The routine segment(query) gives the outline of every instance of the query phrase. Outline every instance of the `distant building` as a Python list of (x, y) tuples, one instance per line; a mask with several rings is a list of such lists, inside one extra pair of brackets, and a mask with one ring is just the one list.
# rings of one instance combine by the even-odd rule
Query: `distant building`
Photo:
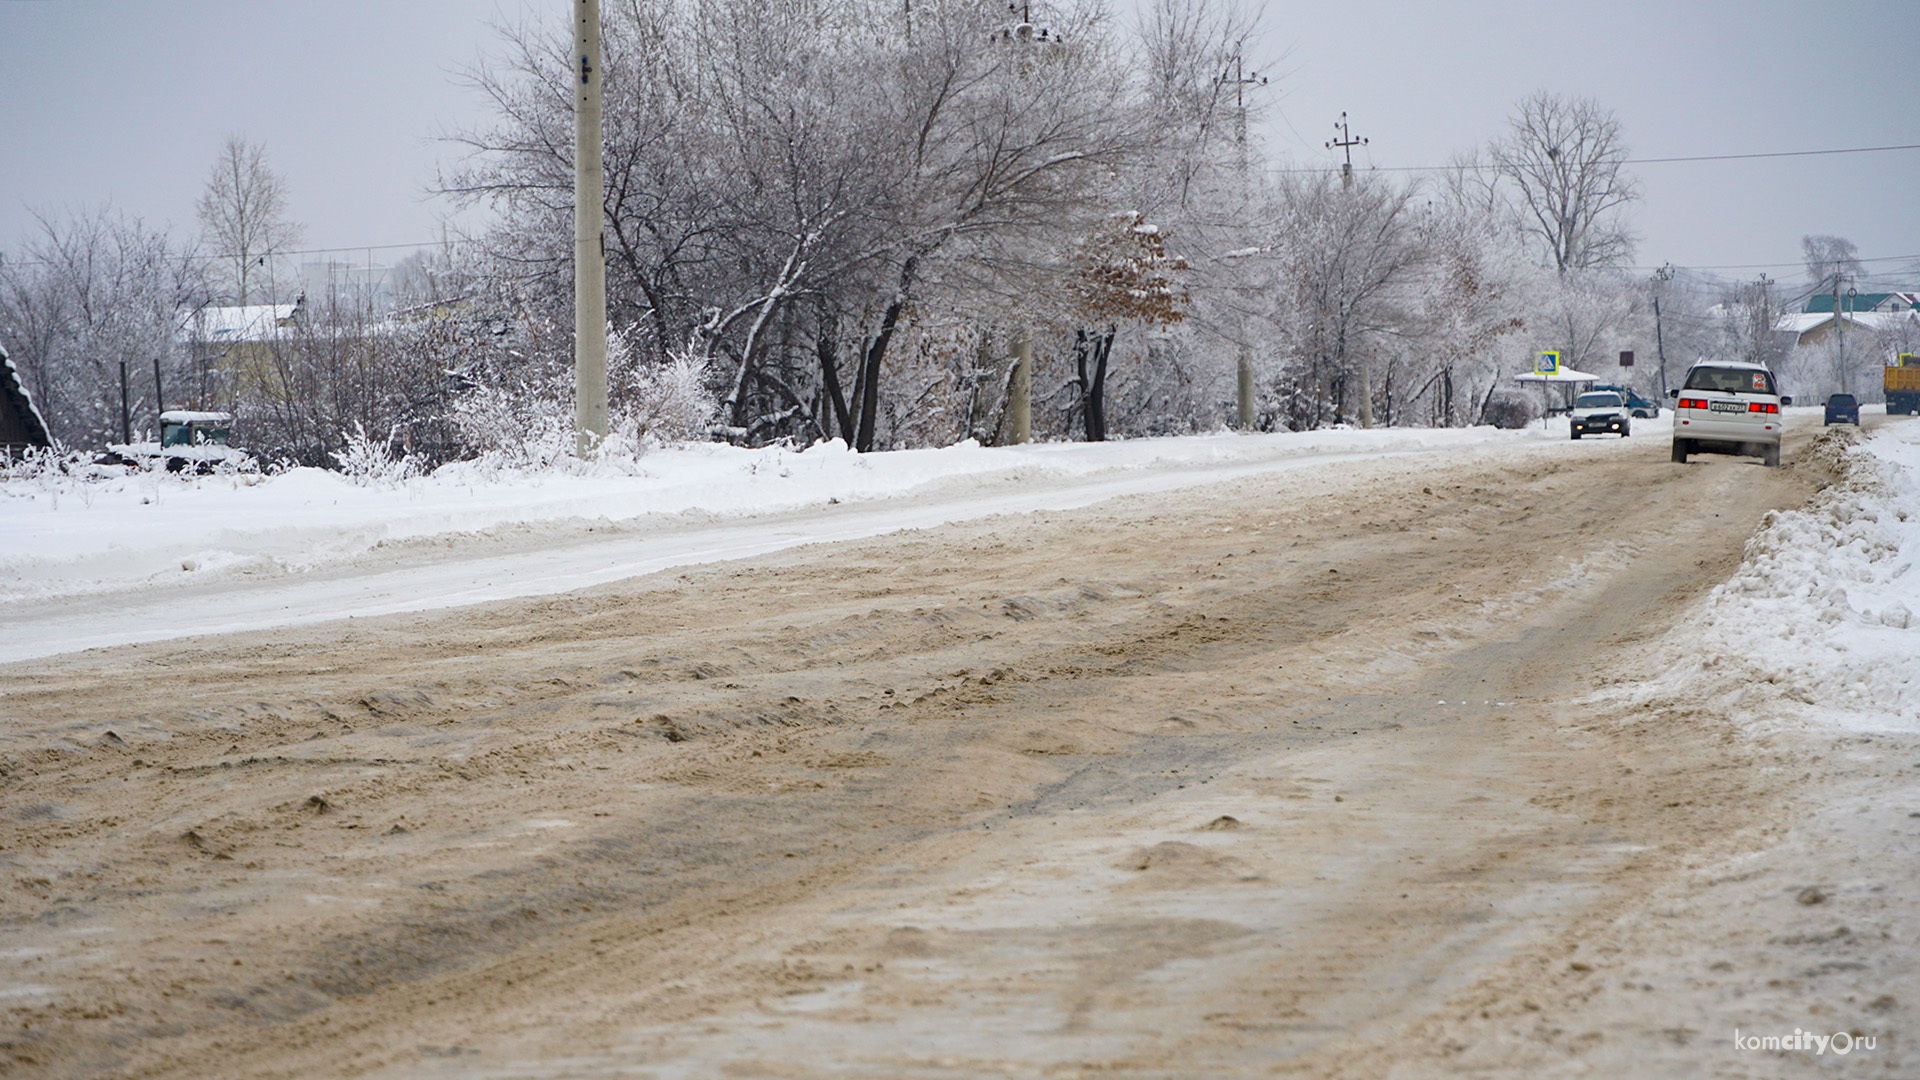
[(0, 451), (17, 454), (34, 447), (45, 448), (51, 445), (50, 432), (4, 347), (0, 347)]
[(1896, 309), (1855, 311), (1847, 310), (1844, 305), (1838, 316), (1828, 307), (1826, 311), (1793, 313), (1783, 316), (1776, 325), (1776, 331), (1791, 335), (1795, 348), (1808, 348), (1826, 345), (1838, 328), (1842, 333), (1895, 334), (1905, 327), (1920, 327), (1920, 309), (1907, 305)]
[(1782, 315), (1776, 325), (1776, 331), (1789, 337), (1796, 349), (1828, 346), (1837, 330), (1846, 334), (1860, 333), (1893, 336), (1905, 331), (1920, 330), (1920, 293), (1907, 291), (1840, 294), (1837, 315), (1832, 292), (1812, 294), (1799, 312)]
[(231, 402), (241, 391), (269, 383), (276, 348), (302, 326), (307, 312), (305, 295), (293, 303), (201, 307), (185, 315), (178, 329), (179, 346), (199, 383), (199, 393), (191, 395), (203, 404), (213, 400)]
[[(1840, 294), (1838, 308), (1843, 313), (1897, 313), (1913, 311), (1920, 306), (1920, 292), (1896, 292)], [(1835, 309), (1835, 295), (1830, 292), (1811, 294), (1802, 310), (1804, 314), (1832, 313)]]
[(316, 307), (370, 312), (384, 310), (392, 303), (393, 291), (393, 267), (371, 263), (370, 259), (363, 263), (339, 260), (316, 261), (300, 264), (300, 281), (305, 295), (312, 298)]
[(207, 350), (211, 355), (220, 356), (236, 345), (264, 343), (275, 339), (282, 330), (297, 326), (305, 311), (305, 296), (290, 304), (261, 304), (241, 306), (208, 306), (197, 309), (185, 317), (179, 330), (182, 340), (197, 349)]

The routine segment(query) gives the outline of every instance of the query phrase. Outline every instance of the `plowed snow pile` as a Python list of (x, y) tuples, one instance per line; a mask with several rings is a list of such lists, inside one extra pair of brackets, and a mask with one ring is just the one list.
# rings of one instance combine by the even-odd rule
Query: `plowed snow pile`
[(1863, 439), (1854, 428), (1830, 428), (1814, 445), (1809, 465), (1831, 469), (1836, 479), (1804, 508), (1771, 513), (1749, 543), (1742, 564), (1730, 580), (1714, 589), (1696, 619), (1676, 627), (1666, 646), (1676, 660), (1669, 669), (1624, 693), (1635, 702), (1713, 701), (1752, 729), (1795, 723), (1857, 731), (1920, 732), (1920, 575), (1915, 568), (1920, 552), (1920, 446), (1890, 432)]

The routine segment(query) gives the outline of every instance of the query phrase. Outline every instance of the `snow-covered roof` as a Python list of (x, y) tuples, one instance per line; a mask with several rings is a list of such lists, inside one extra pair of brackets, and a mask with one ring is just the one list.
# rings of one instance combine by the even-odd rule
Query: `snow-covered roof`
[(287, 325), (301, 308), (298, 303), (203, 307), (189, 314), (182, 322), (181, 335), (187, 338), (216, 343), (254, 342), (270, 340), (278, 329)]
[[(1920, 313), (1910, 309), (1903, 311), (1865, 311), (1844, 313), (1839, 317), (1849, 325), (1872, 331), (1892, 330), (1904, 323), (1920, 321)], [(1832, 324), (1836, 317), (1830, 312), (1804, 312), (1783, 315), (1776, 324), (1776, 330), (1801, 335)]]
[(161, 423), (189, 424), (194, 423), (232, 423), (233, 415), (226, 412), (204, 412), (184, 410), (169, 410), (160, 414)]
[(1587, 382), (1597, 382), (1600, 376), (1563, 367), (1554, 373), (1528, 372), (1514, 376), (1516, 381), (1561, 384)]
[(50, 432), (22, 378), (4, 348), (0, 346), (0, 394), (12, 400), (14, 409), (26, 431), (30, 444), (44, 446), (51, 445)]

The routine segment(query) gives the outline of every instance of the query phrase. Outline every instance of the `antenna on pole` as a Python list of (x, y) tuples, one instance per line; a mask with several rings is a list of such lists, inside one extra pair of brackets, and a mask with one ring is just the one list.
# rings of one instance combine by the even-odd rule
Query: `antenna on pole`
[(608, 433), (607, 327), (605, 286), (602, 133), (603, 78), (601, 60), (599, 0), (574, 0), (576, 76), (575, 95), (576, 130), (575, 151), (575, 404), (578, 453), (585, 457)]
[(1351, 187), (1352, 180), (1351, 147), (1368, 145), (1369, 139), (1351, 137), (1348, 125), (1347, 113), (1343, 110), (1340, 120), (1334, 124), (1335, 129), (1341, 133), (1340, 138), (1327, 143), (1326, 148), (1331, 149), (1337, 147), (1342, 148), (1345, 154), (1342, 172), (1343, 187)]

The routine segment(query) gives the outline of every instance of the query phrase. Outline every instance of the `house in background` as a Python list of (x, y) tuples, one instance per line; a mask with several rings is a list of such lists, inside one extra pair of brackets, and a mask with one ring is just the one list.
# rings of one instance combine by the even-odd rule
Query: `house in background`
[(242, 387), (251, 387), (267, 380), (275, 347), (303, 326), (306, 315), (306, 299), (303, 294), (296, 302), (237, 306), (204, 306), (186, 315), (181, 321), (177, 339), (198, 385), (180, 400), (191, 397), (196, 407), (212, 407), (217, 402), (229, 402)]
[(51, 444), (50, 434), (19, 374), (4, 348), (0, 346), (0, 451), (15, 456), (30, 448), (48, 448)]
[(1801, 312), (1783, 315), (1776, 326), (1779, 331), (1792, 334), (1795, 348), (1819, 347), (1827, 344), (1837, 329), (1843, 333), (1895, 334), (1906, 328), (1920, 329), (1920, 292), (1841, 294), (1837, 315), (1832, 293), (1811, 295)]

